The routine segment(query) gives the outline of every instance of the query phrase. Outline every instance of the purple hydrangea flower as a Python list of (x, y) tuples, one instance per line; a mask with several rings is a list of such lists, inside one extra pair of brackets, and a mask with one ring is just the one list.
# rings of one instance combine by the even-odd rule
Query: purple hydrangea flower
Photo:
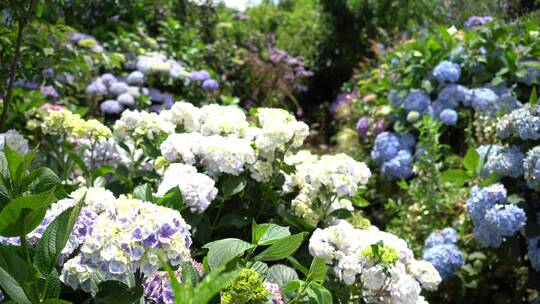
[(103, 113), (117, 115), (123, 112), (124, 110), (124, 106), (117, 101), (115, 100), (107, 100), (102, 103), (101, 102), (100, 108)]
[(49, 85), (43, 85), (40, 87), (40, 91), (42, 95), (46, 98), (53, 99), (58, 99), (59, 97), (59, 95), (54, 87)]
[(490, 16), (472, 16), (468, 18), (468, 19), (465, 23), (465, 27), (469, 29), (475, 27), (481, 26), (487, 23), (492, 21), (494, 19)]
[(205, 90), (210, 91), (214, 91), (218, 89), (219, 88), (219, 84), (215, 80), (211, 79), (208, 79), (203, 82), (202, 87)]
[(198, 81), (202, 82), (211, 78), (209, 73), (205, 70), (201, 70), (197, 71), (194, 71), (190, 73), (190, 77), (192, 81)]
[(357, 121), (356, 128), (356, 129), (360, 136), (363, 137), (367, 136), (367, 133), (372, 122), (370, 118), (366, 117), (362, 117)]
[(452, 83), (457, 82), (461, 74), (461, 70), (458, 64), (446, 60), (441, 62), (435, 67), (433, 71), (433, 75), (439, 83)]
[(430, 97), (425, 92), (417, 91), (412, 92), (403, 99), (403, 106), (407, 112), (415, 111), (421, 114), (427, 112), (431, 103)]

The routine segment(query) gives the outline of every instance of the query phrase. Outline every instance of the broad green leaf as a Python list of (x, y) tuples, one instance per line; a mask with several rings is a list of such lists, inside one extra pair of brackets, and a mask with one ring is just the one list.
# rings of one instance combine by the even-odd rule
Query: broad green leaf
[(279, 264), (273, 266), (269, 268), (267, 273), (266, 280), (272, 283), (278, 284), (281, 287), (285, 286), (288, 282), (294, 280), (298, 280), (299, 278), (295, 270), (293, 268), (283, 265)]
[(473, 148), (469, 148), (467, 151), (463, 161), (463, 164), (467, 171), (471, 172), (475, 172), (476, 169), (480, 162), (480, 156), (477, 151)]
[(116, 304), (120, 303), (131, 304), (135, 304), (139, 303), (140, 299), (143, 295), (143, 290), (142, 285), (138, 285), (132, 289), (120, 281), (106, 281), (99, 284), (99, 290), (95, 297), (95, 304)]
[(274, 243), (278, 240), (291, 235), (290, 230), (289, 232), (289, 227), (284, 227), (274, 224), (262, 224), (264, 225), (259, 225), (255, 235), (256, 237), (255, 242), (259, 245), (269, 245)]
[(196, 287), (194, 294), (194, 299), (191, 304), (206, 304), (224, 288), (230, 284), (235, 280), (238, 275), (240, 271), (236, 270), (228, 272), (223, 272), (224, 268), (223, 267), (213, 271), (206, 275), (202, 282)]
[(47, 289), (41, 291), (46, 294), (45, 295), (45, 299), (56, 299), (60, 297), (61, 290), (62, 286), (62, 284), (60, 280), (59, 275), (56, 269), (53, 269), (47, 276), (45, 279), (42, 279), (43, 284), (42, 289), (46, 284), (47, 288)]
[(321, 285), (317, 284), (313, 283), (315, 284), (311, 284), (307, 291), (308, 296), (316, 301), (317, 304), (333, 304), (333, 300), (332, 295), (329, 290), (328, 290)]
[(246, 251), (255, 247), (256, 246), (249, 243), (239, 239), (232, 238), (228, 238), (209, 243), (202, 247), (209, 249), (208, 256), (208, 263), (211, 269), (214, 269), (218, 267), (227, 263), (235, 258), (240, 256)]
[(292, 281), (288, 281), (282, 288), (283, 292), (288, 295), (294, 292), (299, 289), (305, 282), (301, 280), (290, 280)]
[(142, 185), (140, 185), (135, 188), (133, 192), (133, 197), (139, 199), (150, 202), (153, 202), (152, 186), (148, 183)]
[(361, 194), (357, 193), (352, 197), (352, 203), (356, 206), (361, 208), (369, 206), (369, 201), (368, 201), (361, 196)]
[(12, 237), (19, 236), (23, 233), (28, 233), (34, 230), (42, 221), (49, 205), (55, 201), (54, 188), (53, 190), (38, 194), (19, 197), (10, 202), (0, 213), (0, 235), (7, 237)]
[(24, 178), (23, 185), (24, 191), (29, 193), (34, 194), (45, 192), (55, 187), (61, 183), (61, 181), (54, 171), (48, 168), (43, 167), (38, 169), (32, 170), (28, 176)]
[(269, 247), (254, 258), (255, 260), (264, 261), (276, 261), (290, 256), (299, 248), (303, 241), (304, 237), (307, 233), (300, 233), (283, 238), (282, 238), (275, 242)]
[(465, 183), (469, 178), (469, 177), (465, 171), (461, 169), (451, 169), (444, 171), (441, 176), (441, 180), (444, 182), (449, 182), (454, 184), (457, 186), (463, 186)]
[(321, 283), (324, 282), (326, 275), (327, 267), (323, 258), (319, 257), (315, 257), (312, 261), (312, 262), (310, 266), (309, 272), (307, 280), (309, 281), (313, 281)]
[(49, 224), (38, 243), (36, 252), (34, 258), (34, 267), (44, 276), (48, 274), (54, 269), (61, 252), (67, 243), (84, 203), (86, 195), (86, 193), (75, 206), (64, 211)]
[(43, 304), (74, 304), (71, 302), (59, 299), (48, 299), (44, 301)]
[(3, 150), (7, 161), (8, 170), (10, 174), (10, 177), (13, 182), (17, 184), (21, 181), (24, 175), (27, 171), (34, 157), (37, 150), (32, 150), (25, 154), (21, 154), (17, 151), (10, 148), (6, 143)]
[(33, 302), (34, 296), (30, 293), (31, 289), (29, 288), (31, 284), (35, 283), (36, 278), (35, 271), (30, 264), (29, 264), (17, 255), (10, 247), (0, 244), (0, 285), (7, 295), (17, 303), (24, 304), (29, 304)]
[(223, 178), (223, 180), (220, 193), (226, 198), (230, 197), (234, 195), (243, 191), (246, 185), (246, 179), (242, 176), (236, 176), (228, 175)]
[(174, 209), (180, 211), (184, 208), (184, 202), (183, 195), (180, 190), (179, 187), (173, 187), (161, 198), (157, 201), (157, 204), (160, 205)]

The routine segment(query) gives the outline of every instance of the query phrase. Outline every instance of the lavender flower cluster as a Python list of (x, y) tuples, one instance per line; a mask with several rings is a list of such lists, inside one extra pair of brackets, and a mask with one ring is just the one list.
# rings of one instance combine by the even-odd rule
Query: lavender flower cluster
[(515, 138), (519, 138), (523, 140), (536, 140), (540, 139), (540, 105), (527, 104), (521, 108), (516, 109), (500, 118), (496, 126), (497, 135), (502, 139)]
[(470, 28), (482, 26), (489, 22), (490, 22), (494, 19), (490, 16), (472, 16), (468, 18), (464, 25), (465, 25), (465, 27), (470, 29)]
[(415, 140), (413, 136), (409, 134), (398, 134), (390, 132), (383, 132), (378, 135), (375, 141), (371, 156), (380, 166), (381, 173), (387, 180), (406, 179), (412, 175), (413, 151)]
[[(527, 237), (527, 251), (528, 249), (527, 255), (533, 269), (534, 269), (539, 272), (540, 272), (540, 235), (534, 235), (536, 236)], [(537, 225), (540, 225), (540, 213), (536, 215), (538, 216), (536, 221)]]
[(523, 162), (524, 178), (526, 182), (528, 187), (536, 191), (540, 191), (540, 145), (527, 152), (527, 155)]
[(432, 232), (425, 241), (423, 252), (423, 260), (432, 263), (439, 273), (442, 279), (445, 280), (451, 277), (454, 273), (454, 272), (462, 267), (464, 263), (464, 259), (462, 254), (456, 245), (457, 241), (457, 232), (452, 228), (445, 228), (444, 230)]
[(472, 220), (474, 225), (473, 233), (476, 240), (484, 247), (499, 247), (506, 237), (512, 236), (521, 228), (525, 225), (526, 219), (525, 211), (516, 205), (504, 204), (507, 197), (507, 192), (505, 188), (502, 184), (497, 183), (487, 187), (483, 188), (476, 186), (472, 188), (470, 196), (467, 201), (467, 205), (468, 213)]
[[(290, 80), (307, 78), (312, 76), (314, 73), (306, 69), (303, 57), (299, 56), (295, 57), (289, 54), (285, 51), (274, 47), (269, 47), (268, 51), (270, 62), (275, 65), (283, 65), (286, 69), (284, 76), (285, 79)], [(295, 89), (299, 91), (303, 91), (307, 90), (307, 87), (297, 82)]]

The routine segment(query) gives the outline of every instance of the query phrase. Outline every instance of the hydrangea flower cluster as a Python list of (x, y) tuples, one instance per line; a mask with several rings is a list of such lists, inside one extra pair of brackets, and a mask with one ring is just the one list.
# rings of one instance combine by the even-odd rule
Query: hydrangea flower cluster
[(264, 181), (272, 176), (272, 163), (277, 152), (285, 153), (287, 149), (298, 148), (309, 134), (309, 128), (305, 123), (297, 121), (294, 116), (284, 110), (268, 108), (261, 108), (257, 110), (255, 126), (250, 126), (246, 116), (240, 108), (229, 106), (209, 105), (199, 108), (184, 102), (178, 102), (173, 105), (170, 111), (164, 111), (160, 113), (165, 120), (169, 121), (179, 129), (182, 129), (188, 133), (178, 133), (170, 136), (161, 144), (161, 152), (165, 159), (172, 162), (179, 161), (191, 165), (198, 163), (202, 164), (210, 176), (215, 177), (221, 173), (237, 175), (248, 169), (255, 180)]
[[(173, 304), (175, 299), (174, 298), (174, 293), (170, 281), (169, 277), (167, 272), (163, 271), (158, 271), (152, 276), (147, 278), (143, 283), (145, 303), (150, 304)], [(203, 265), (193, 260), (191, 262), (201, 278), (204, 274), (202, 270)], [(174, 272), (178, 280), (181, 281), (182, 279), (181, 274), (182, 270), (180, 266), (178, 270)]]
[(475, 27), (482, 26), (487, 23), (492, 21), (494, 19), (490, 16), (470, 16), (465, 23), (465, 27), (470, 29), (471, 28)]
[(483, 175), (488, 176), (491, 174), (496, 174), (499, 178), (506, 177), (510, 177), (517, 178), (523, 175), (523, 163), (525, 156), (518, 146), (509, 146), (509, 147), (497, 145), (482, 145), (476, 149), (481, 158), (483, 159), (487, 156), (484, 166)]
[(221, 304), (267, 304), (270, 294), (263, 283), (262, 277), (255, 271), (249, 268), (243, 268), (240, 272), (237, 278), (228, 286), (222, 291), (221, 298)]
[(540, 191), (540, 145), (527, 152), (527, 155), (523, 162), (524, 178), (526, 182), (528, 187), (536, 191)]
[(121, 197), (106, 211), (101, 213), (96, 219), (91, 233), (83, 243), (80, 254), (66, 262), (62, 270), (61, 281), (75, 289), (80, 288), (88, 292), (92, 283), (97, 283), (101, 280), (116, 280), (127, 282), (128, 276), (138, 269), (147, 277), (154, 275), (160, 267), (160, 257), (165, 257), (173, 266), (190, 259), (189, 245), (191, 245), (190, 226), (186, 224), (179, 212), (171, 209), (138, 200)]
[(431, 263), (437, 270), (443, 280), (450, 278), (454, 273), (454, 272), (462, 267), (464, 263), (464, 259), (462, 254), (456, 245), (457, 241), (457, 232), (452, 228), (445, 228), (444, 230), (432, 232), (425, 241), (423, 252), (423, 260)]
[(453, 83), (458, 81), (461, 75), (461, 69), (458, 64), (454, 63), (450, 61), (444, 60), (437, 65), (434, 69), (432, 73), (435, 78), (436, 78), (438, 82), (443, 83)]
[(475, 186), (471, 189), (471, 194), (467, 201), (467, 208), (474, 225), (473, 233), (475, 238), (482, 246), (499, 247), (504, 240), (505, 237), (509, 237), (513, 235), (521, 228), (525, 225), (526, 219), (525, 212), (520, 208), (514, 205), (503, 205), (507, 197), (507, 192), (505, 188), (502, 184), (497, 183), (490, 186), (482, 188)]
[(290, 175), (286, 175), (286, 181), (283, 186), (284, 192), (292, 192), (298, 189), (298, 194), (291, 202), (291, 207), (294, 213), (313, 225), (317, 224), (322, 213), (332, 210), (343, 208), (348, 209), (353, 206), (348, 198), (354, 196), (359, 185), (366, 185), (372, 173), (364, 163), (359, 162), (344, 154), (316, 156), (307, 151), (303, 150), (294, 155), (290, 155), (285, 158), (285, 163), (296, 166), (296, 172)]
[(523, 140), (536, 140), (540, 139), (540, 105), (535, 105), (527, 104), (522, 108), (516, 109), (500, 118), (497, 124), (496, 131), (497, 129), (497, 135), (502, 139), (515, 138), (519, 138)]
[(283, 292), (278, 284), (268, 282), (264, 282), (263, 284), (266, 289), (269, 293), (271, 298), (269, 302), (267, 303), (272, 304), (286, 304), (285, 300), (286, 298)]
[(18, 153), (26, 154), (29, 150), (28, 140), (27, 140), (16, 130), (12, 129), (0, 134), (0, 151), (4, 149), (4, 145), (7, 144), (11, 149), (20, 152)]
[(120, 118), (115, 123), (113, 128), (114, 134), (116, 137), (122, 140), (135, 139), (145, 136), (149, 138), (153, 138), (161, 133), (170, 134), (174, 132), (175, 128), (174, 124), (167, 120), (162, 113), (158, 114), (145, 111), (132, 110), (128, 110), (123, 112)]
[(36, 112), (36, 117), (27, 122), (27, 127), (33, 129), (39, 127), (44, 134), (61, 135), (68, 137), (74, 140), (79, 139), (88, 139), (94, 141), (99, 141), (110, 137), (112, 134), (111, 130), (96, 119), (84, 120), (81, 116), (66, 109), (51, 110), (47, 109), (41, 109)]
[[(435, 268), (428, 263), (419, 263), (415, 260), (412, 252), (408, 247), (405, 241), (392, 234), (381, 231), (374, 226), (364, 229), (357, 229), (344, 220), (340, 220), (337, 224), (324, 229), (316, 229), (309, 241), (309, 248), (311, 256), (324, 258), (326, 263), (333, 266), (334, 273), (347, 285), (355, 284), (358, 280), (362, 282), (364, 289), (364, 301), (372, 303), (421, 303), (425, 300), (420, 296), (421, 286), (432, 290), (436, 289), (441, 279)], [(397, 252), (398, 259), (392, 264), (376, 263), (365, 254), (372, 245), (381, 243)]]
[(409, 134), (398, 134), (391, 132), (383, 132), (376, 137), (371, 155), (372, 159), (380, 165), (381, 174), (388, 180), (405, 179), (412, 175), (413, 153), (413, 148), (415, 144), (415, 140), (413, 136)]
[(96, 39), (94, 36), (89, 35), (81, 33), (73, 33), (69, 38), (69, 40), (72, 44), (80, 47), (89, 49), (93, 52), (97, 53), (101, 53), (105, 50), (104, 49)]
[(164, 173), (162, 181), (158, 188), (157, 195), (161, 197), (165, 195), (168, 191), (174, 187), (178, 187), (183, 195), (185, 205), (190, 208), (192, 212), (204, 212), (215, 198), (218, 192), (213, 179), (201, 173), (198, 173), (196, 168), (190, 165), (176, 163), (169, 166)]

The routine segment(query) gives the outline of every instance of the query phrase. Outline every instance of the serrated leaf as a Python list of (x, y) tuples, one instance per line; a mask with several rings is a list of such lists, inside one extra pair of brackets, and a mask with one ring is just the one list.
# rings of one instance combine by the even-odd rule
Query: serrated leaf
[(48, 275), (54, 269), (61, 252), (67, 243), (84, 203), (86, 195), (86, 193), (74, 207), (69, 208), (64, 211), (48, 225), (38, 243), (36, 252), (34, 258), (34, 267), (44, 276)]
[(30, 290), (29, 285), (33, 283), (36, 279), (35, 272), (31, 265), (18, 256), (10, 247), (0, 244), (0, 285), (7, 295), (17, 303), (24, 304), (31, 304), (34, 298), (33, 294), (29, 294)]
[(327, 267), (323, 258), (319, 257), (315, 257), (312, 261), (307, 279), (308, 281), (312, 281), (321, 283), (324, 282), (326, 275)]
[(39, 169), (32, 170), (28, 176), (24, 178), (23, 184), (23, 188), (30, 193), (35, 194), (45, 192), (55, 187), (61, 183), (61, 181), (54, 171), (48, 168), (37, 168)]
[(289, 232), (289, 227), (284, 227), (274, 224), (264, 224), (262, 225), (258, 225), (255, 235), (256, 238), (255, 241), (258, 245), (269, 245), (274, 243), (278, 240), (291, 235), (290, 230)]
[(252, 269), (258, 273), (263, 277), (267, 276), (267, 275), (269, 268), (267, 264), (259, 261), (257, 261), (252, 263), (248, 263), (247, 267)]
[(208, 256), (208, 264), (210, 267), (210, 269), (214, 269), (218, 267), (227, 263), (235, 258), (240, 256), (246, 251), (255, 247), (255, 245), (249, 243), (239, 239), (231, 238), (228, 238), (216, 241), (206, 244), (203, 248), (209, 249)]
[(49, 205), (55, 201), (54, 188), (49, 191), (38, 194), (19, 197), (11, 201), (0, 213), (0, 235), (7, 237), (14, 237), (19, 236), (23, 233), (28, 233), (34, 230), (42, 221)]
[(307, 233), (300, 233), (283, 238), (282, 238), (275, 242), (269, 247), (258, 255), (254, 257), (255, 260), (264, 261), (276, 261), (287, 257), (292, 255), (299, 248), (303, 241), (304, 237)]
[(284, 265), (278, 264), (279, 265), (274, 265), (268, 269), (268, 272), (266, 277), (266, 281), (277, 284), (282, 287), (290, 281), (299, 279), (298, 275), (294, 269), (290, 267)]

